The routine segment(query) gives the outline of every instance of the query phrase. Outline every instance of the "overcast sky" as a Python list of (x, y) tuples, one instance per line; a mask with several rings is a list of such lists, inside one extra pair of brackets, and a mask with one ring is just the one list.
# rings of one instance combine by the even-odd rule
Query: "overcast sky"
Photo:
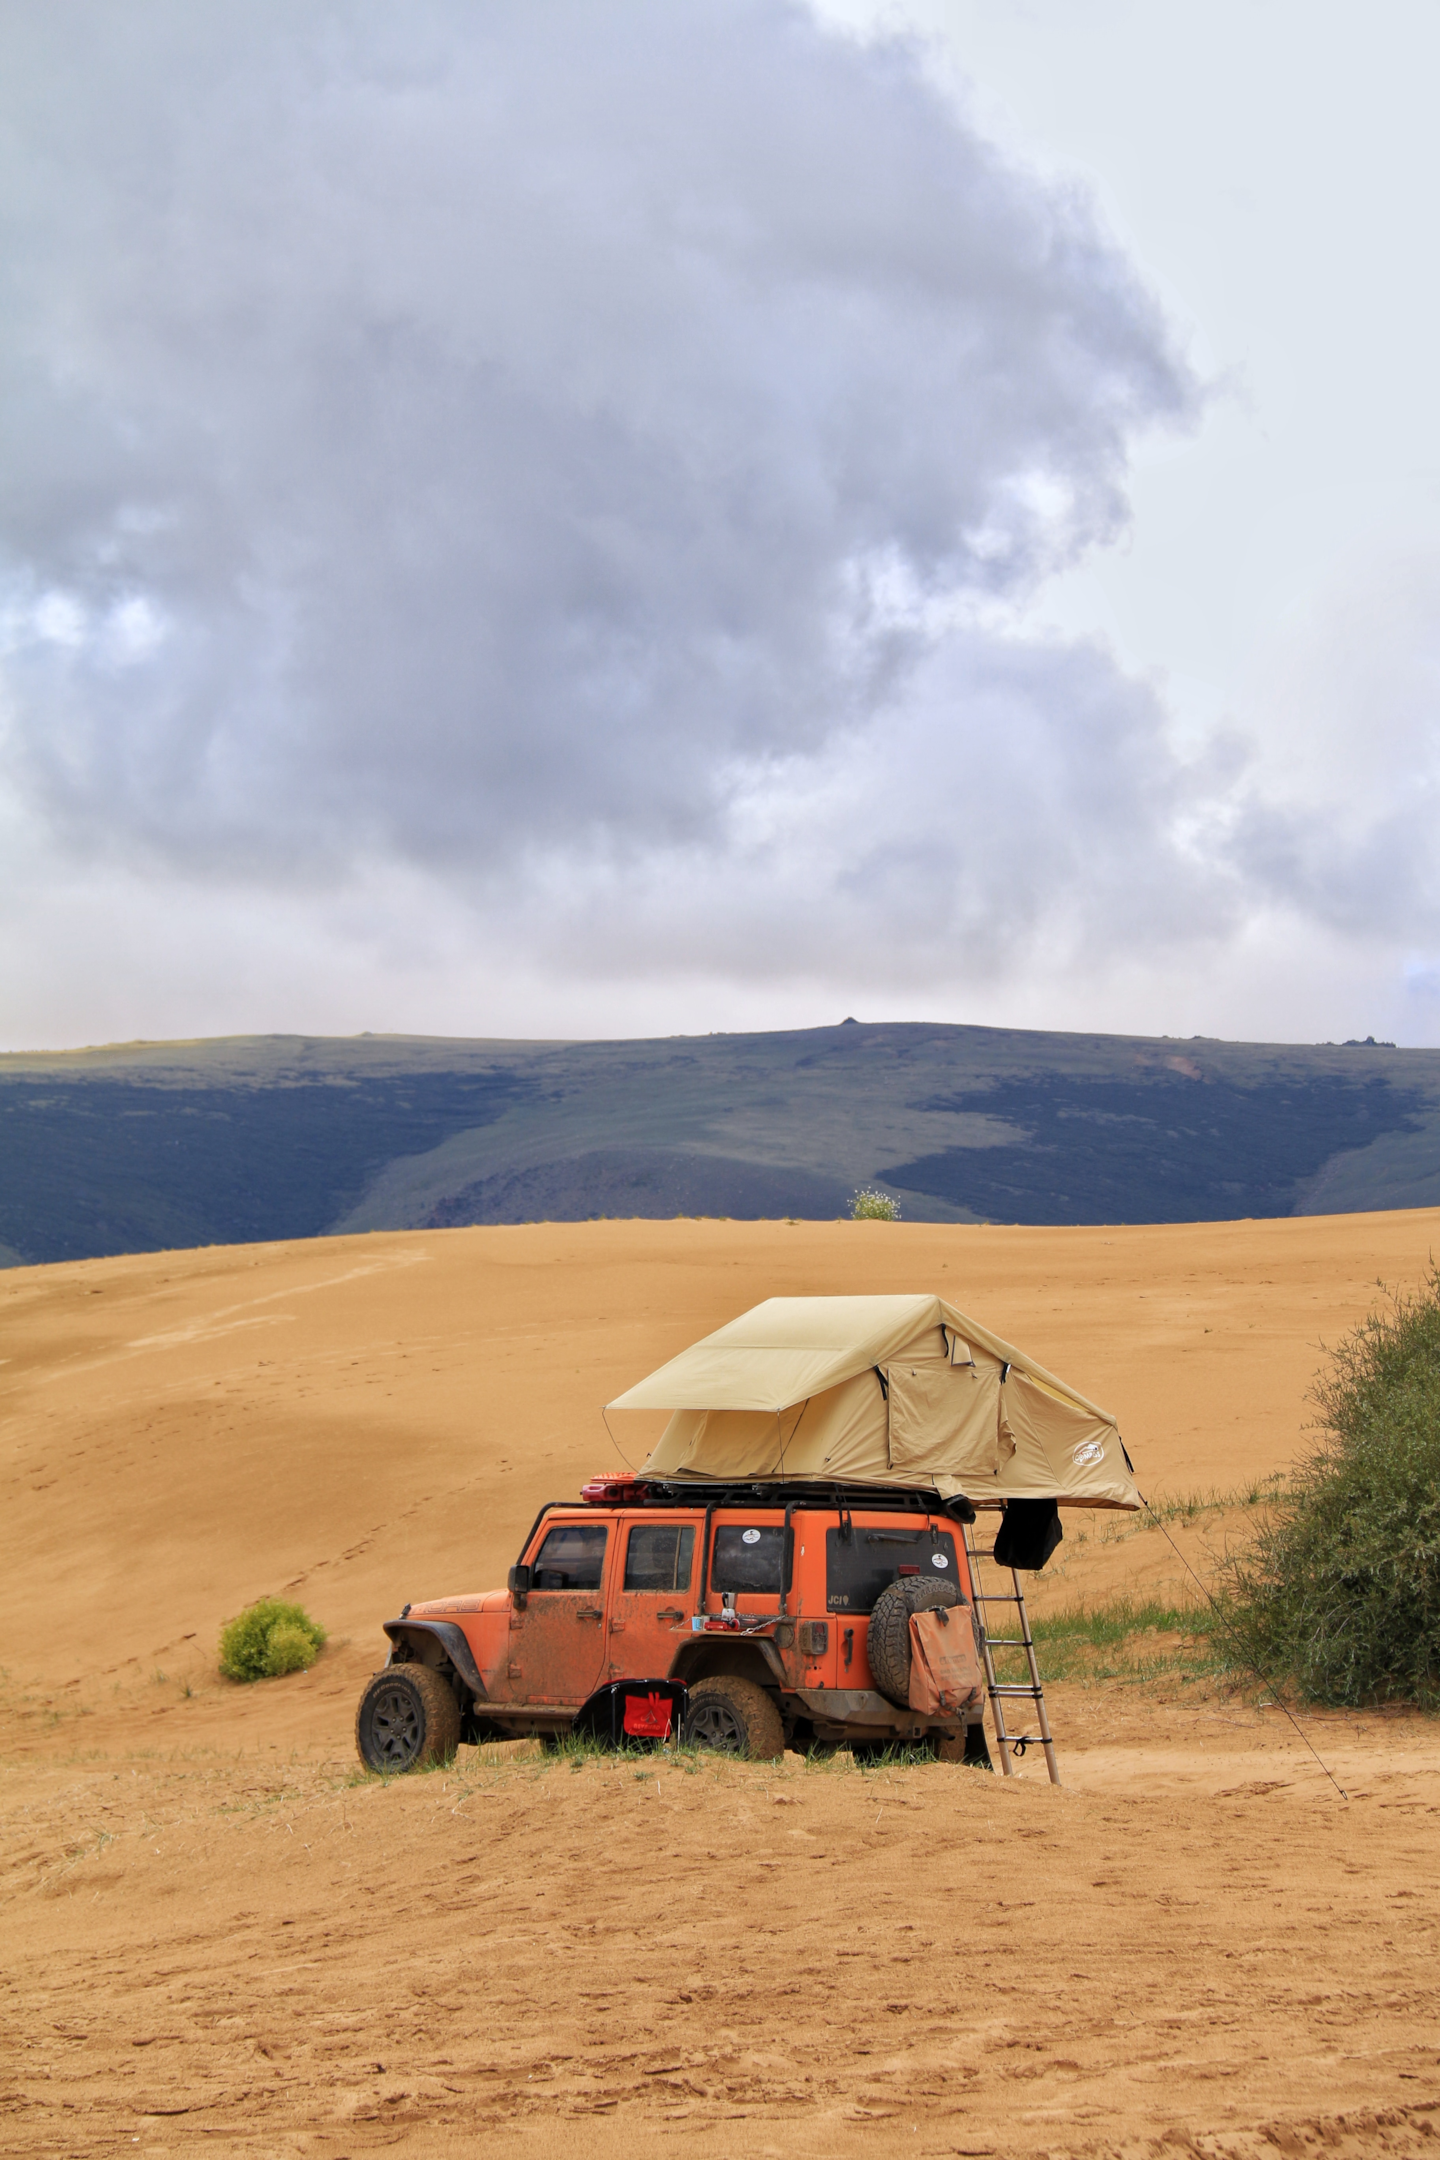
[(1440, 51), (1434, 0), (1364, 9), (1297, 0), (903, 0), (682, 0), (445, 0), (0, 4), (0, 1047), (266, 1030), (611, 1036), (887, 1017), (1295, 1039), (1375, 1035), (1440, 1044), (1440, 312), (1434, 270), (1440, 141), (1429, 107)]

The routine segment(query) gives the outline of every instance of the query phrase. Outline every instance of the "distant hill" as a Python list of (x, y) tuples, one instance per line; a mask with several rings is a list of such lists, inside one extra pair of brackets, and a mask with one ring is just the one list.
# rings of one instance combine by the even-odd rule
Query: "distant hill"
[(908, 1220), (1067, 1223), (1211, 1220), (1440, 1204), (1440, 1053), (1382, 1045), (1255, 1045), (850, 1021), (824, 1030), (569, 1044), (420, 1038), (245, 1038), (0, 1057), (0, 1264), (361, 1230), (624, 1216), (835, 1217), (861, 1183), (891, 1190)]

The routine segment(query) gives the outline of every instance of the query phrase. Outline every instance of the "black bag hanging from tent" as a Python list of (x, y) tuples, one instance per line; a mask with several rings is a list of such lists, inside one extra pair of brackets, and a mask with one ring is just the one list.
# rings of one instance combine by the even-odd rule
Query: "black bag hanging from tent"
[(1020, 1499), (1007, 1500), (992, 1554), (996, 1563), (1012, 1568), (1035, 1571), (1042, 1570), (1064, 1536), (1055, 1498)]

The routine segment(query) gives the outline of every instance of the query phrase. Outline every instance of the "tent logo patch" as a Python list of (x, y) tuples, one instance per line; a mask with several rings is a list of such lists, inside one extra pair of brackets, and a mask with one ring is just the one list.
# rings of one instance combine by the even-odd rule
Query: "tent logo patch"
[(944, 1552), (932, 1552), (931, 1558), (932, 1566), (941, 1570), (947, 1569), (949, 1564), (948, 1557)]
[(757, 1544), (760, 1540), (760, 1533), (758, 1529), (750, 1528), (742, 1532), (742, 1543), (749, 1545)]
[(1076, 1466), (1082, 1466), (1103, 1460), (1103, 1443), (1092, 1440), (1077, 1445), (1073, 1451), (1072, 1460)]

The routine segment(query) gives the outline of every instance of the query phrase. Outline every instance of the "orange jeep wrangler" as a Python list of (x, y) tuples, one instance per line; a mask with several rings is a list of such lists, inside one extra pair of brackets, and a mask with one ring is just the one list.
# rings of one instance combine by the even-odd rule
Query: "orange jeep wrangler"
[[(679, 1485), (629, 1477), (603, 1477), (584, 1486), (579, 1503), (548, 1502), (525, 1539), (507, 1588), (410, 1605), (385, 1626), (391, 1657), (364, 1689), (355, 1721), (359, 1756), (375, 1772), (402, 1772), (449, 1758), (459, 1743), (588, 1730), (610, 1740), (668, 1737), (754, 1759), (777, 1758), (785, 1747), (874, 1751), (900, 1743), (930, 1747), (944, 1758), (990, 1766), (973, 1635), (973, 1597), (961, 1524), (975, 1520), (970, 1501), (907, 1488)], [(972, 1684), (913, 1709), (911, 1616), (964, 1607), (947, 1639), (967, 1647)]]

